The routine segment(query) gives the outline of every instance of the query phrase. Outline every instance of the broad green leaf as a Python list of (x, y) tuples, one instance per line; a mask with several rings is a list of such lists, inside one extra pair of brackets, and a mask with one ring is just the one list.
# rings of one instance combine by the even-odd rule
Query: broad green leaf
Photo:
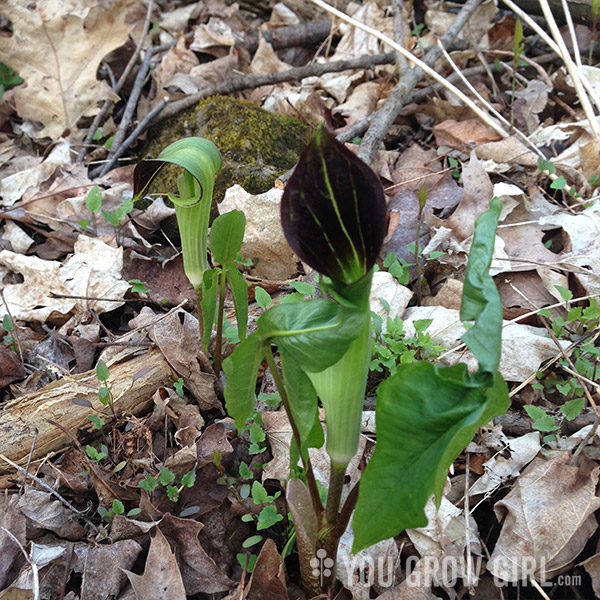
[(310, 296), (314, 295), (315, 291), (315, 287), (311, 284), (305, 282), (297, 281), (293, 281), (290, 285), (298, 292), (304, 295), (308, 295)]
[(251, 492), (253, 501), (255, 505), (264, 504), (273, 501), (273, 497), (269, 496), (266, 490), (262, 484), (258, 481), (254, 481), (252, 485)]
[(477, 359), (480, 366), (480, 371), (491, 373), (495, 372), (500, 362), (502, 321), (503, 312), (500, 298), (493, 279), (488, 273), (492, 261), (496, 230), (502, 206), (499, 199), (493, 198), (490, 204), (490, 208), (477, 219), (473, 241), (466, 270), (460, 314), (462, 321), (474, 320), (476, 324), (464, 334), (462, 339)]
[(168, 197), (175, 205), (177, 220), (181, 237), (185, 273), (195, 289), (202, 285), (203, 275), (207, 268), (207, 243), (208, 227), (215, 177), (221, 166), (221, 156), (216, 146), (211, 142), (203, 138), (192, 137), (178, 140), (163, 150), (155, 160), (144, 160), (137, 164), (134, 171), (134, 199), (138, 199), (146, 193), (159, 171), (168, 163), (182, 167), (185, 171), (177, 178), (178, 196), (168, 192)]
[(302, 303), (280, 304), (264, 312), (258, 320), (258, 330), (262, 338), (271, 340), (287, 353), (289, 359), (296, 361), (301, 369), (311, 372), (319, 372), (337, 362), (346, 351), (349, 343), (359, 335), (362, 329), (363, 315), (361, 311), (342, 306), (326, 299), (313, 299)]
[(281, 367), (286, 389), (288, 396), (293, 419), (297, 427), (300, 437), (300, 444), (304, 448), (318, 418), (318, 405), (316, 392), (308, 376), (301, 370), (296, 362), (287, 353), (283, 348), (280, 348)]
[(268, 505), (263, 508), (259, 514), (256, 529), (261, 530), (267, 529), (271, 527), (283, 519), (282, 515), (277, 513), (277, 507), (274, 505)]
[(559, 285), (555, 285), (554, 287), (555, 287), (561, 296), (566, 302), (570, 302), (571, 301), (573, 297), (573, 293), (568, 289), (564, 287)]
[(204, 272), (202, 284), (202, 290), (201, 309), (203, 320), (203, 327), (202, 338), (204, 350), (207, 350), (213, 325), (215, 321), (216, 310), (218, 294), (218, 289), (220, 269), (215, 268)]
[(171, 484), (175, 479), (175, 474), (169, 469), (161, 465), (159, 472), (159, 477), (160, 483), (164, 486)]
[(215, 261), (224, 267), (235, 260), (240, 251), (243, 239), (245, 227), (245, 216), (243, 212), (238, 210), (233, 210), (216, 218), (212, 224), (210, 232), (210, 246), (211, 252)]
[(239, 432), (253, 412), (255, 401), (255, 391), (258, 369), (263, 358), (263, 353), (260, 343), (259, 333), (254, 333), (240, 343), (233, 353), (223, 361), (223, 368), (227, 383), (224, 390), (226, 408), (229, 414), (234, 418), (236, 426)]
[(269, 307), (272, 303), (272, 299), (270, 295), (260, 286), (256, 286), (254, 289), (256, 301), (259, 307), (264, 308)]
[(103, 382), (108, 380), (110, 376), (109, 370), (107, 366), (101, 358), (97, 363), (96, 368), (96, 376), (99, 382)]
[(246, 539), (242, 544), (242, 548), (247, 548), (252, 546), (264, 539), (264, 537), (260, 535), (255, 535)]
[(582, 411), (585, 405), (585, 398), (581, 397), (565, 402), (561, 407), (560, 412), (565, 416), (568, 421), (574, 420)]
[(353, 521), (354, 539), (354, 552), (387, 538), (393, 537), (405, 529), (425, 526), (427, 522), (424, 512), (424, 506), (431, 495), (435, 494), (439, 504), (448, 468), (472, 438), (477, 429), (495, 416), (505, 412), (509, 403), (507, 385), (499, 374), (487, 374), (484, 382), (479, 377), (470, 377), (464, 364), (451, 367), (437, 366), (423, 361), (400, 366), (398, 372), (379, 386), (376, 412), (377, 445), (361, 479), (358, 501)]
[(112, 510), (113, 514), (118, 515), (120, 515), (124, 513), (124, 506), (122, 502), (117, 499), (114, 499), (112, 503)]
[[(134, 195), (135, 199), (146, 193), (151, 184), (165, 164), (170, 163), (181, 167), (187, 171), (196, 179), (200, 186), (202, 198), (212, 197), (215, 175), (220, 170), (222, 163), (220, 154), (216, 146), (207, 139), (196, 137), (191, 137), (178, 140), (163, 150), (155, 160), (144, 160), (137, 164), (134, 171)], [(199, 199), (181, 198), (174, 201), (182, 206), (188, 206), (196, 203)]]
[(92, 213), (96, 213), (101, 209), (102, 203), (102, 194), (99, 187), (95, 184), (89, 191), (85, 201), (86, 206)]
[(181, 478), (181, 485), (188, 488), (193, 486), (196, 480), (196, 471), (195, 473), (194, 469), (183, 474)]
[(379, 253), (386, 231), (386, 204), (382, 186), (377, 176), (370, 167), (320, 126), (302, 155), (286, 186), (281, 203), (281, 217), (283, 230), (289, 245), (300, 258), (319, 272), (328, 276), (336, 283), (351, 283), (366, 274), (372, 267)]
[(554, 418), (546, 413), (546, 411), (540, 407), (532, 405), (525, 405), (524, 408), (526, 412), (534, 421), (532, 428), (542, 432), (549, 432), (556, 431), (558, 427)]
[(232, 294), (234, 304), (237, 323), (239, 340), (243, 340), (246, 336), (248, 317), (248, 284), (240, 272), (234, 264), (230, 264), (227, 268), (226, 273), (227, 278)]

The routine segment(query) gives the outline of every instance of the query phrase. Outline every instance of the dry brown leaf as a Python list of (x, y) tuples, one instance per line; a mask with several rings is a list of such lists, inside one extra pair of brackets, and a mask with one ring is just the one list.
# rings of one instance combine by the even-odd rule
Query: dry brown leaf
[(26, 3), (19, 0), (6, 0), (3, 4), (2, 15), (13, 23), (14, 31), (12, 37), (0, 37), (0, 50), (4, 61), (19, 73), (26, 83), (16, 88), (14, 94), (18, 115), (25, 119), (42, 123), (43, 128), (37, 132), (37, 137), (49, 137), (55, 141), (68, 129), (73, 136), (77, 122), (82, 116), (92, 116), (98, 112), (98, 101), (114, 95), (106, 83), (96, 79), (96, 74), (102, 60), (108, 53), (126, 43), (132, 26), (125, 23), (127, 3), (121, 0), (114, 0), (109, 7), (93, 0), (82, 0), (78, 2), (64, 2), (60, 0), (41, 0), (35, 3)]
[(17, 353), (10, 348), (3, 346), (0, 349), (0, 388), (4, 387), (13, 382), (24, 378), (25, 374), (24, 368)]
[(515, 165), (520, 165), (528, 167), (536, 167), (538, 158), (536, 153), (527, 148), (521, 141), (514, 136), (510, 136), (499, 141), (485, 143), (477, 146), (475, 150), (477, 157), (481, 160), (486, 162), (486, 171), (489, 172), (501, 173), (510, 169)]
[(358, 121), (369, 116), (375, 110), (381, 94), (381, 87), (379, 83), (375, 82), (366, 82), (357, 85), (348, 98), (344, 103), (337, 106), (332, 112), (332, 114), (340, 114), (346, 121), (346, 126), (349, 126)]
[(130, 285), (121, 278), (122, 260), (123, 249), (110, 247), (101, 240), (81, 235), (75, 244), (75, 254), (63, 263), (43, 260), (35, 256), (25, 256), (4, 250), (0, 252), (0, 266), (23, 276), (23, 283), (6, 285), (4, 289), (5, 298), (14, 319), (29, 321), (49, 322), (66, 321), (65, 316), (74, 311), (87, 312), (88, 308), (93, 308), (98, 314), (113, 310), (123, 304), (119, 302), (109, 302), (101, 300), (84, 300), (72, 298), (54, 298), (51, 294), (113, 299), (121, 300)]
[(590, 577), (592, 582), (592, 586), (596, 595), (596, 597), (600, 597), (600, 554), (595, 554), (587, 559), (580, 564), (583, 566)]
[(55, 532), (59, 537), (71, 540), (78, 540), (85, 536), (85, 530), (74, 517), (73, 513), (50, 493), (36, 490), (32, 488), (28, 488), (22, 496), (19, 496), (19, 506), (21, 511), (29, 520), (28, 526)]
[(447, 219), (441, 219), (433, 215), (426, 214), (426, 221), (429, 226), (437, 228), (442, 226), (452, 230), (454, 238), (460, 242), (472, 235), (477, 217), (488, 209), (493, 193), (493, 187), (488, 175), (485, 170), (482, 163), (472, 151), (470, 161), (464, 165), (462, 175), (464, 190), (462, 199), (455, 212)]
[(595, 494), (598, 478), (598, 466), (591, 471), (568, 465), (571, 453), (563, 452), (553, 460), (535, 459), (516, 481), (513, 488), (506, 498), (496, 503), (494, 510), (499, 520), (503, 522), (502, 531), (488, 565), (488, 570), (495, 576), (507, 582), (514, 582), (530, 576), (543, 581), (567, 571), (596, 530), (597, 522), (593, 512), (600, 507), (600, 499)]
[(112, 596), (116, 598), (127, 579), (124, 571), (132, 568), (142, 548), (137, 542), (131, 539), (127, 539), (107, 544), (75, 544), (76, 561), (72, 569), (82, 575), (81, 593), (80, 600), (104, 600)]
[[(181, 576), (186, 593), (191, 596), (200, 592), (208, 594), (214, 594), (225, 591), (234, 587), (234, 583), (224, 574), (220, 571), (214, 561), (206, 552), (200, 543), (198, 535), (204, 527), (202, 523), (189, 519), (178, 518), (168, 513), (164, 517), (157, 532), (163, 531), (165, 536), (171, 539), (177, 551), (177, 561), (181, 569)], [(166, 597), (171, 600), (170, 596)]]
[[(525, 271), (496, 276), (496, 282), (504, 312), (504, 317), (509, 320), (535, 309), (541, 308), (555, 303), (556, 299), (549, 291), (543, 280), (536, 271)], [(568, 288), (568, 284), (565, 280), (561, 285)]]
[(485, 470), (483, 474), (469, 489), (469, 495), (484, 493), (493, 493), (502, 485), (506, 484), (508, 480), (517, 477), (523, 468), (533, 460), (541, 449), (539, 432), (532, 432), (511, 440), (506, 444), (502, 444), (502, 449), (508, 449), (507, 456), (497, 453), (485, 462)]
[(174, 554), (166, 538), (157, 526), (156, 532), (151, 541), (143, 575), (138, 575), (129, 571), (124, 571), (129, 579), (138, 600), (186, 600), (186, 593), (180, 571)]
[(431, 590), (433, 581), (433, 574), (431, 571), (432, 562), (428, 556), (419, 560), (410, 574), (403, 582), (391, 589), (384, 592), (378, 596), (376, 600), (439, 600), (439, 597), (434, 594)]
[(594, 176), (600, 175), (600, 140), (596, 139), (580, 146), (579, 148), (581, 167), (583, 174), (587, 180)]
[(254, 567), (245, 595), (246, 600), (284, 600), (288, 599), (288, 595), (286, 587), (284, 565), (277, 549), (275, 542), (271, 539), (267, 539), (261, 549)]
[(197, 319), (182, 309), (158, 320), (155, 314), (148, 307), (144, 307), (138, 316), (130, 321), (131, 328), (146, 327), (150, 337), (158, 346), (171, 366), (184, 380), (186, 386), (197, 401), (201, 410), (208, 410), (221, 407), (221, 403), (216, 396), (214, 389), (214, 376), (202, 371), (198, 356), (200, 348), (200, 339)]
[(474, 148), (482, 144), (502, 140), (501, 136), (490, 128), (479, 121), (474, 119), (468, 119), (459, 121), (451, 120), (447, 120), (434, 126), (433, 131), (438, 146), (445, 146), (465, 152), (469, 152)]
[(532, 133), (536, 130), (540, 123), (538, 115), (544, 110), (548, 101), (549, 94), (553, 88), (540, 80), (533, 80), (528, 82), (527, 87), (523, 90), (516, 90), (515, 95), (514, 110), (516, 118), (524, 124), (517, 124), (528, 133)]
[(20, 550), (4, 529), (8, 530), (24, 546), (27, 544), (26, 539), (26, 519), (19, 508), (19, 495), (12, 495), (7, 502), (0, 505), (0, 549), (0, 589), (4, 588), (17, 576), (20, 566), (24, 563), (24, 559)]

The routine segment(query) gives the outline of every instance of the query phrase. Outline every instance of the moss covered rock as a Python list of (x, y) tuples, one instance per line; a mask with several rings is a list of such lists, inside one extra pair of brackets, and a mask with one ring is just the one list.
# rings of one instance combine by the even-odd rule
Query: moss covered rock
[[(276, 178), (294, 166), (308, 141), (307, 127), (298, 119), (281, 116), (262, 109), (252, 102), (225, 96), (214, 96), (200, 101), (196, 107), (166, 121), (151, 129), (149, 138), (143, 148), (141, 158), (155, 158), (161, 150), (173, 142), (184, 137), (195, 136), (207, 138), (215, 143), (223, 156), (223, 167), (217, 177), (213, 199), (218, 203), (223, 199), (226, 189), (237, 183), (253, 195), (270, 190)], [(176, 174), (167, 170), (153, 186), (153, 192), (176, 191)]]

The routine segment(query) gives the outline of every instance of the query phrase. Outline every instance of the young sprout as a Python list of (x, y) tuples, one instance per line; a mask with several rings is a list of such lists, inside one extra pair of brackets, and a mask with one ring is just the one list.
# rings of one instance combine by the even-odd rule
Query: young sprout
[[(168, 146), (153, 160), (144, 160), (138, 163), (134, 171), (134, 200), (142, 197), (165, 164), (173, 164), (184, 169), (177, 179), (178, 195), (168, 193), (169, 198), (175, 206), (177, 220), (180, 232), (185, 273), (191, 283), (195, 288), (199, 306), (200, 321), (202, 321), (200, 310), (203, 275), (208, 268), (207, 249), (208, 228), (215, 178), (222, 165), (221, 154), (213, 143), (203, 138), (192, 137), (179, 140)], [(200, 331), (202, 336), (202, 323), (200, 323)]]

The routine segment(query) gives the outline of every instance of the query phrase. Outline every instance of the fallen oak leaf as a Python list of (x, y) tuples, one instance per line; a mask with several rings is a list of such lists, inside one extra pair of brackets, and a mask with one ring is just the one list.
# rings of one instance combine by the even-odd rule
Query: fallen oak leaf
[(155, 535), (151, 540), (150, 546), (143, 575), (138, 575), (127, 570), (123, 570), (128, 577), (136, 596), (136, 600), (186, 600), (186, 594), (181, 573), (174, 554), (166, 538), (157, 526)]
[(0, 38), (0, 51), (4, 59), (26, 82), (13, 90), (17, 113), (24, 119), (43, 123), (43, 128), (36, 133), (39, 138), (46, 137), (56, 140), (68, 129), (73, 135), (78, 120), (83, 116), (92, 116), (100, 110), (97, 105), (99, 100), (114, 96), (107, 84), (96, 79), (96, 74), (102, 60), (110, 52), (126, 43), (132, 26), (125, 24), (126, 2), (116, 0), (111, 8), (103, 10), (101, 4), (88, 0), (72, 4), (54, 0), (42, 0), (35, 3), (24, 3), (19, 0), (9, 0), (3, 4), (3, 16), (14, 24), (13, 36)]

